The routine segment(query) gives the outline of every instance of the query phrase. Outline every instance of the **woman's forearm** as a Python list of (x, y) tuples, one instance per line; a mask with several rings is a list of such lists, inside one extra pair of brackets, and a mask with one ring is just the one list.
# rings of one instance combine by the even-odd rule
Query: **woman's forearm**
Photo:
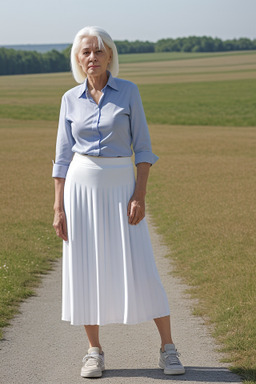
[(55, 178), (55, 196), (54, 207), (53, 207), (55, 211), (63, 211), (64, 209), (64, 190), (65, 178)]
[(143, 162), (137, 164), (137, 179), (134, 194), (143, 196), (144, 198), (146, 194), (146, 192), (147, 182), (151, 165), (150, 163)]
[(145, 199), (147, 182), (150, 168), (151, 164), (144, 162), (137, 164), (137, 179), (134, 192), (128, 204), (127, 213), (129, 219), (128, 220), (129, 224), (133, 225), (137, 225), (145, 216)]

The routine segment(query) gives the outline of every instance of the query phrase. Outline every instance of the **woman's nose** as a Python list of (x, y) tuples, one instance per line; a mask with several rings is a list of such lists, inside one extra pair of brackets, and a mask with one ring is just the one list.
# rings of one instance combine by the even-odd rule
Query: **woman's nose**
[(91, 51), (90, 56), (90, 60), (94, 61), (96, 58), (95, 52)]

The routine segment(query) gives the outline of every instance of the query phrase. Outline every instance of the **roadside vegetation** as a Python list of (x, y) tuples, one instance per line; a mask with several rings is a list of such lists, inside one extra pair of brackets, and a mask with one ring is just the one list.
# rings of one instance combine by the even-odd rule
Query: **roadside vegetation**
[[(154, 152), (161, 158), (151, 170), (147, 198), (151, 214), (170, 251), (170, 260), (173, 264), (175, 272), (190, 286), (190, 293), (199, 300), (194, 312), (212, 326), (213, 332), (233, 369), (244, 376), (248, 383), (256, 383), (256, 322), (255, 313), (256, 301), (255, 256), (256, 250), (255, 227), (255, 194), (256, 176), (255, 171), (256, 119), (255, 115), (256, 67), (256, 54), (217, 54), (212, 57), (191, 56), (156, 62), (140, 62), (121, 65), (120, 77), (135, 81), (139, 85), (151, 133)], [(0, 77), (0, 116), (1, 147), (0, 156), (2, 167), (1, 177), (0, 288), (0, 327), (6, 326), (19, 308), (20, 301), (33, 294), (43, 275), (54, 265), (54, 261), (61, 256), (61, 241), (56, 237), (52, 227), (53, 183), (51, 179), (51, 160), (54, 156), (57, 123), (61, 95), (75, 84), (69, 73)]]

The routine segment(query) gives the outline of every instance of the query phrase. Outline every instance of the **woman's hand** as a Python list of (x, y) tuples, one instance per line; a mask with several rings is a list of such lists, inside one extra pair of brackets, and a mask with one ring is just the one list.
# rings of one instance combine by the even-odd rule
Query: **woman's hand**
[(53, 226), (56, 232), (57, 236), (61, 238), (66, 241), (68, 240), (67, 233), (67, 229), (66, 216), (64, 210), (64, 192), (65, 178), (55, 178), (55, 190), (54, 215)]
[(59, 237), (66, 241), (68, 240), (67, 233), (67, 226), (65, 213), (64, 211), (56, 210), (55, 211), (53, 225), (54, 228), (58, 237)]
[(129, 202), (128, 205), (127, 213), (128, 219), (129, 224), (133, 225), (137, 225), (145, 216), (145, 194), (138, 194), (134, 193)]
[(151, 164), (149, 163), (143, 162), (138, 164), (137, 165), (137, 179), (134, 192), (128, 204), (127, 215), (129, 219), (128, 220), (129, 224), (133, 225), (137, 225), (145, 216), (145, 205), (146, 187), (149, 171)]

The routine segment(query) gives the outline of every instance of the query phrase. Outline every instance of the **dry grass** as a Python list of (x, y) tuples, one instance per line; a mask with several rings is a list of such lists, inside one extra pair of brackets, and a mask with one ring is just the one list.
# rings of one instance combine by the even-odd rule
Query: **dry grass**
[[(204, 59), (211, 58), (215, 58), (219, 59), (227, 57), (232, 57), (233, 55), (236, 59), (239, 56), (245, 56), (243, 55), (249, 56), (250, 54), (255, 55), (255, 49), (250, 51), (240, 51), (218, 52), (211, 52), (207, 53), (203, 52), (199, 52), (195, 53), (191, 52), (160, 52), (136, 54), (123, 54), (119, 56), (119, 60), (121, 64), (140, 63), (156, 62), (181, 60), (196, 59), (202, 58)], [(240, 59), (243, 60), (243, 58)]]
[(1, 201), (5, 203), (1, 208), (1, 216), (5, 221), (11, 218), (18, 221), (29, 219), (40, 219), (41, 216), (46, 217), (45, 213), (53, 203), (49, 199), (49, 193), (53, 194), (52, 187), (53, 185), (50, 177), (52, 166), (50, 153), (54, 154), (55, 146), (54, 141), (56, 137), (56, 124), (55, 122), (29, 121), (21, 121), (6, 119), (2, 119), (0, 122), (1, 139), (4, 144), (1, 148), (0, 161), (2, 165), (1, 178), (1, 188), (0, 193)]
[(1, 222), (0, 240), (1, 244), (0, 261), (0, 328), (6, 325), (18, 309), (18, 302), (34, 293), (34, 288), (40, 280), (40, 276), (51, 268), (51, 262), (60, 255), (61, 245), (54, 234), (52, 227), (53, 183), (51, 179), (51, 157), (54, 152), (54, 143), (56, 135), (56, 123), (27, 121), (20, 121), (8, 119), (0, 121), (1, 147), (0, 159), (2, 168), (0, 177), (1, 187), (0, 191), (1, 205)]
[(218, 81), (223, 80), (246, 79), (255, 78), (256, 74), (256, 51), (254, 54), (250, 54), (239, 56), (229, 56), (205, 58), (197, 58), (182, 60), (168, 61), (158, 62), (138, 63), (122, 64), (120, 72), (120, 76), (137, 83), (138, 84), (168, 84), (177, 83), (200, 82)]
[(238, 367), (242, 367), (246, 370), (256, 366), (255, 342), (256, 338), (255, 314), (256, 302), (256, 284), (255, 275), (256, 265), (255, 252), (256, 248), (255, 227), (256, 208), (255, 203), (255, 187), (256, 183), (255, 162), (256, 128), (161, 126), (151, 126), (151, 134), (155, 152), (160, 156), (159, 162), (152, 168), (148, 196), (150, 210), (170, 249), (176, 272), (184, 278), (191, 286), (193, 295), (200, 299), (196, 313), (204, 316), (206, 320), (214, 323), (216, 336), (223, 344), (223, 349), (231, 353), (233, 363)]

